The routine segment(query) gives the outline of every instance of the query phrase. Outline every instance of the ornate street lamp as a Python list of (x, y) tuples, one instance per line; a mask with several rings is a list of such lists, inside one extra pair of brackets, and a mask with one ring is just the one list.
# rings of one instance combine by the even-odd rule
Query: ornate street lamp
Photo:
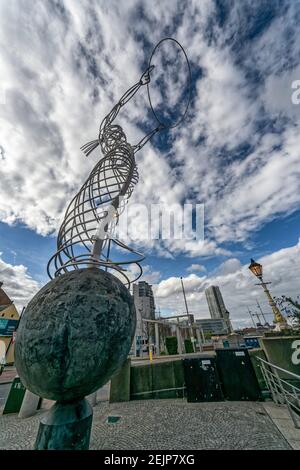
[(272, 282), (263, 282), (263, 270), (262, 265), (258, 263), (251, 259), (251, 263), (248, 267), (253, 274), (261, 281), (258, 285), (262, 286), (267, 297), (270, 305), (274, 314), (275, 330), (279, 331), (282, 329), (287, 327), (287, 321), (278, 308), (272, 297), (268, 288), (267, 289), (267, 284), (269, 284)]
[(251, 265), (250, 263), (249, 268), (253, 274), (261, 280), (262, 280), (262, 265), (256, 262), (252, 259), (251, 260)]

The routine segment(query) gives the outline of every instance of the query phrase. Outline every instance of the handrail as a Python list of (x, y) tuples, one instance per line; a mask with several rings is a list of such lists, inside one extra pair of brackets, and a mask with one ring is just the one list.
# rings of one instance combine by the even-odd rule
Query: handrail
[(273, 364), (257, 356), (255, 356), (256, 358), (257, 359), (266, 364), (274, 368), (290, 375), (300, 380), (300, 375), (296, 374)]
[[(260, 368), (265, 381), (272, 395), (274, 402), (279, 405), (284, 404), (288, 406), (288, 410), (296, 428), (300, 429), (299, 417), (300, 415), (300, 390), (299, 386), (288, 382), (278, 375), (278, 371), (282, 372), (300, 381), (300, 375), (294, 373), (273, 364), (257, 356), (254, 357), (260, 361), (259, 368)], [(290, 391), (286, 388), (290, 388)]]

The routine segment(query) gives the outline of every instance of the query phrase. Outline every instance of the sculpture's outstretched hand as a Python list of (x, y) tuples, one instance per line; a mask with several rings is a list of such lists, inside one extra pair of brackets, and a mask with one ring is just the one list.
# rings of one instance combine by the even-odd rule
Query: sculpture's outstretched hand
[(142, 85), (145, 85), (149, 83), (150, 81), (150, 74), (153, 69), (156, 66), (152, 65), (151, 66), (146, 69), (146, 70), (142, 75), (139, 82), (141, 86)]

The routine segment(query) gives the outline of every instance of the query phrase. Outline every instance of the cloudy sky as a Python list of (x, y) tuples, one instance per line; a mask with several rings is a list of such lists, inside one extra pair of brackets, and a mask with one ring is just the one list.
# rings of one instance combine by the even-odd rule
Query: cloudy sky
[[(82, 144), (96, 138), (100, 122), (127, 89), (138, 80), (154, 46), (162, 37), (173, 36), (183, 45), (189, 58), (192, 72), (192, 100), (188, 115), (183, 125), (154, 139), (136, 155), (140, 179), (129, 203), (204, 204), (204, 240), (139, 240), (135, 245), (145, 253), (144, 278), (154, 285), (157, 305), (163, 314), (184, 311), (184, 306), (180, 284), (180, 275), (184, 279), (190, 311), (200, 318), (209, 316), (203, 290), (210, 285), (219, 285), (234, 326), (252, 324), (246, 308), (254, 310), (257, 298), (266, 313), (271, 311), (247, 267), (251, 256), (263, 263), (266, 279), (271, 281), (274, 295), (299, 295), (300, 254), (299, 229), (300, 201), (300, 105), (292, 103), (292, 82), (300, 79), (300, 2), (292, 0), (264, 0), (138, 1), (70, 0), (35, 2), (28, 0), (0, 1), (0, 279), (20, 309), (47, 280), (46, 265), (55, 248), (55, 237), (68, 203), (78, 190), (100, 157), (96, 152), (87, 159), (79, 149)], [(149, 111), (146, 94), (142, 94), (120, 114), (119, 123), (125, 128), (130, 142), (135, 143), (156, 124)], [(142, 227), (141, 219), (135, 224)]]

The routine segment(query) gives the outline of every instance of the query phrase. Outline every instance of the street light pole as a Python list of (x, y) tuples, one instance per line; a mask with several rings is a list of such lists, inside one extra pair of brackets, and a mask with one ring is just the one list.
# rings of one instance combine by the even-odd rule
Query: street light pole
[(186, 309), (186, 313), (189, 314), (187, 302), (186, 297), (184, 286), (183, 282), (183, 278), (181, 277), (180, 276), (182, 288), (184, 299)]
[(262, 272), (262, 265), (258, 263), (251, 259), (251, 263), (249, 266), (250, 271), (260, 280), (260, 284), (256, 284), (262, 286), (266, 295), (268, 299), (269, 304), (271, 307), (274, 315), (275, 331), (279, 331), (282, 329), (287, 327), (287, 322), (285, 318), (280, 311), (275, 302), (267, 286), (271, 282), (264, 282)]
[(181, 277), (180, 276), (182, 288), (184, 299), (186, 310), (186, 312), (188, 316), (188, 322), (190, 330), (190, 334), (193, 350), (195, 353), (195, 348), (193, 330), (191, 318), (189, 314), (187, 302), (184, 286), (183, 282), (183, 278)]

